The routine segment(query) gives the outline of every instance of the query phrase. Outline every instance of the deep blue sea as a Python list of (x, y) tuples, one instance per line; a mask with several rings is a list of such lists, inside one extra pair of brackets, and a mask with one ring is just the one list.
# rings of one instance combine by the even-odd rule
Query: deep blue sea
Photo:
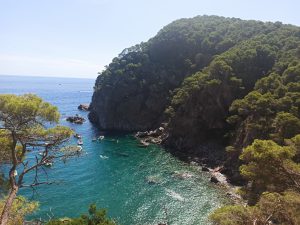
[[(138, 142), (130, 135), (110, 135), (97, 130), (88, 120), (82, 125), (74, 125), (65, 121), (67, 116), (79, 114), (87, 118), (87, 113), (78, 110), (77, 106), (82, 103), (89, 103), (92, 95), (94, 80), (88, 79), (64, 78), (53, 78), (10, 76), (0, 76), (0, 93), (11, 93), (15, 94), (34, 93), (58, 107), (61, 114), (61, 124), (69, 126), (83, 136), (84, 146), (83, 144), (84, 154), (78, 158), (69, 159), (66, 163), (56, 162), (51, 168), (47, 168), (49, 179), (57, 181), (58, 184), (39, 186), (34, 193), (31, 189), (24, 189), (19, 193), (30, 199), (39, 201), (40, 205), (39, 210), (30, 218), (41, 218), (46, 220), (50, 217), (74, 217), (87, 212), (89, 204), (96, 203), (98, 207), (107, 209), (109, 215), (117, 220), (121, 225), (134, 225), (155, 224), (166, 221), (173, 225), (204, 225), (209, 224), (207, 217), (211, 211), (220, 206), (226, 201), (225, 193), (209, 182), (209, 175), (200, 171), (199, 167), (187, 164), (178, 160), (158, 146), (153, 145), (147, 148), (138, 148)], [(193, 175), (191, 178), (181, 179), (173, 174), (187, 172)], [(105, 134), (105, 139), (100, 142), (92, 142), (93, 137)], [(149, 184), (149, 180), (155, 181), (155, 184)], [(28, 176), (26, 180), (30, 181), (33, 177)], [(76, 142), (75, 138), (71, 142)]]

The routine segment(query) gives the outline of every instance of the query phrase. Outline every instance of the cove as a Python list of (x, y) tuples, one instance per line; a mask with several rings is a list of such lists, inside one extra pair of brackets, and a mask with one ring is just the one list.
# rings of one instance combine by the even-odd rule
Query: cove
[[(46, 220), (50, 217), (56, 218), (63, 217), (74, 217), (86, 212), (89, 204), (96, 203), (99, 208), (107, 208), (109, 216), (114, 218), (121, 224), (127, 225), (138, 224), (155, 224), (166, 221), (170, 224), (184, 224), (188, 225), (199, 224), (208, 224), (208, 216), (211, 211), (220, 206), (226, 201), (225, 193), (210, 183), (208, 175), (200, 171), (198, 167), (186, 164), (175, 158), (158, 146), (152, 145), (147, 148), (138, 148), (138, 142), (130, 135), (119, 134), (111, 135), (102, 133), (87, 121), (82, 125), (74, 125), (65, 121), (66, 117), (77, 113), (86, 118), (88, 113), (76, 110), (79, 104), (90, 102), (92, 91), (93, 81), (82, 79), (11, 77), (1, 77), (0, 87), (1, 93), (9, 93), (20, 94), (32, 92), (38, 95), (58, 107), (62, 115), (61, 123), (70, 127), (83, 136), (83, 143), (84, 154), (80, 157), (69, 160), (65, 163), (61, 162), (55, 164), (50, 168), (45, 168), (50, 180), (55, 180), (58, 184), (39, 186), (34, 192), (30, 189), (24, 189), (19, 193), (29, 198), (40, 202), (40, 209), (29, 218), (41, 218)], [(187, 172), (193, 176), (186, 179), (177, 178), (176, 173)], [(105, 134), (102, 142), (92, 142), (93, 137)], [(76, 138), (70, 141), (76, 144)], [(33, 176), (26, 179), (33, 179)]]

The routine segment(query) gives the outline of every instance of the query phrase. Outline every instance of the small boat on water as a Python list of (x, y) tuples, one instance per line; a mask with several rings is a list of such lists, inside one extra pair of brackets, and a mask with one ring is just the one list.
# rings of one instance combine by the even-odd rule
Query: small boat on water
[(107, 159), (110, 158), (104, 155), (100, 155), (100, 158), (103, 159)]
[(97, 141), (97, 138), (93, 138), (92, 141), (93, 142)]
[(98, 140), (103, 140), (104, 138), (104, 136), (99, 136)]
[(74, 136), (75, 138), (80, 139), (82, 138), (81, 135), (80, 136), (77, 132)]
[(46, 167), (50, 167), (54, 164), (51, 162), (46, 162), (45, 165)]
[(83, 145), (83, 143), (82, 139), (79, 139), (77, 142), (78, 145)]
[(39, 152), (38, 154), (41, 156), (45, 156), (45, 152)]
[(45, 160), (44, 163), (45, 166), (48, 167), (52, 167), (53, 166), (53, 162), (50, 160)]
[(81, 152), (83, 148), (81, 147), (83, 146), (77, 146), (77, 152)]

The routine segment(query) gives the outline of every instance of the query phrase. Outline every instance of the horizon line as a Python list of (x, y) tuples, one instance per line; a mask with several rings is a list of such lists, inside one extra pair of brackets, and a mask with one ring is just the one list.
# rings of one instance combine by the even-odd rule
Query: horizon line
[(17, 74), (19, 75), (11, 74), (0, 74), (0, 76), (4, 76), (9, 77), (9, 76), (22, 77), (28, 77), (45, 78), (68, 78), (73, 79), (71, 78), (76, 79), (95, 79), (93, 80), (97, 79), (98, 75), (94, 77), (85, 77), (73, 76), (75, 77), (71, 76), (61, 76), (53, 75), (55, 76), (47, 75), (23, 75)]

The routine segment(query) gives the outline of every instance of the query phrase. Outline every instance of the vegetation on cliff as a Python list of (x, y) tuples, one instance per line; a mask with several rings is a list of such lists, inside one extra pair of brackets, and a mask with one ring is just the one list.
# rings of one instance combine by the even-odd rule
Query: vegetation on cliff
[(279, 23), (266, 23), (255, 21), (245, 21), (238, 19), (213, 16), (200, 16), (190, 19), (180, 19), (166, 26), (153, 38), (148, 41), (124, 50), (118, 57), (114, 58), (104, 71), (99, 74), (95, 84), (95, 89), (92, 102), (90, 107), (91, 111), (90, 116), (91, 121), (95, 122), (100, 128), (108, 130), (122, 130), (128, 131), (145, 130), (157, 127), (165, 118), (163, 112), (170, 103), (172, 93), (174, 89), (180, 87), (183, 80), (195, 72), (200, 71), (210, 63), (215, 56), (225, 52), (232, 47), (244, 41), (259, 35), (268, 34), (284, 27), (290, 27)]

